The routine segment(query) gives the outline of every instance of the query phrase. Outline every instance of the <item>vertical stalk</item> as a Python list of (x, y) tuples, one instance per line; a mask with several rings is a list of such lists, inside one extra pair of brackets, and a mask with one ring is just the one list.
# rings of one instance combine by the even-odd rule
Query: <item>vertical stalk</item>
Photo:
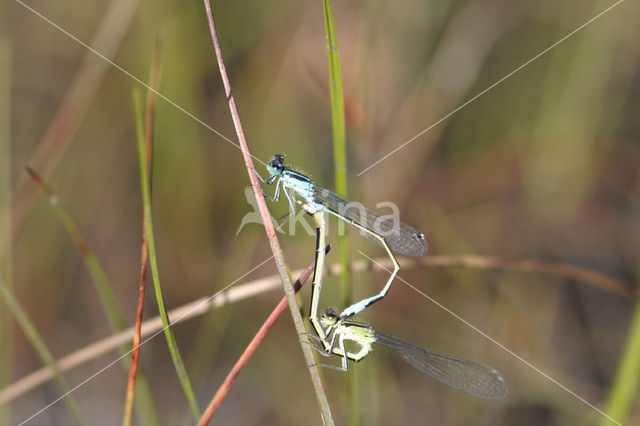
[[(344, 197), (348, 199), (348, 191), (346, 167), (347, 162), (346, 145), (346, 130), (344, 104), (344, 98), (339, 54), (336, 29), (333, 17), (332, 5), (330, 0), (323, 0), (323, 6), (326, 36), (329, 71), (329, 85), (333, 142), (335, 191)], [(340, 261), (342, 266), (341, 285), (341, 296), (343, 306), (349, 306), (352, 302), (352, 291), (349, 248), (346, 236), (344, 223), (339, 220), (338, 231), (338, 242)], [(349, 400), (349, 424), (353, 426), (361, 423), (359, 408), (359, 398), (358, 394), (359, 382), (357, 369), (352, 369), (347, 376)]]
[[(348, 190), (346, 168), (346, 131), (344, 105), (344, 99), (339, 55), (336, 32), (330, 0), (323, 0), (329, 70), (329, 84), (333, 141), (334, 167), (335, 190), (340, 195), (348, 199)], [(349, 253), (346, 235), (344, 235), (344, 223), (340, 222), (339, 242), (340, 258), (343, 267), (342, 282), (342, 302), (346, 307), (352, 303), (349, 261)]]
[[(159, 312), (163, 325), (163, 329), (171, 357), (177, 374), (192, 413), (195, 419), (200, 418), (200, 412), (195, 395), (174, 335), (167, 313), (160, 282), (153, 228), (150, 189), (150, 184), (147, 173), (148, 167), (144, 144), (143, 130), (141, 124), (143, 119), (136, 119), (137, 143), (139, 162), (139, 167), (143, 205), (143, 218), (148, 244), (149, 260), (153, 281), (155, 295)], [(142, 117), (140, 96), (134, 96), (134, 102), (136, 117)]]
[[(137, 377), (138, 373), (142, 323), (147, 280), (148, 264), (148, 245), (146, 225), (143, 214), (141, 238), (140, 274), (137, 290), (138, 298), (136, 313), (135, 331), (133, 336), (131, 357), (123, 418), (122, 426), (130, 426), (132, 421), (132, 415), (135, 402)], [(159, 32), (156, 36), (156, 44), (150, 70), (150, 85), (153, 90), (148, 90), (146, 100), (145, 111), (144, 136), (138, 132), (138, 137), (144, 137), (144, 148), (147, 165), (147, 180), (152, 183), (152, 174), (153, 164), (152, 160), (157, 87), (159, 86), (162, 64), (163, 34)], [(136, 117), (137, 129), (142, 128), (141, 117)]]

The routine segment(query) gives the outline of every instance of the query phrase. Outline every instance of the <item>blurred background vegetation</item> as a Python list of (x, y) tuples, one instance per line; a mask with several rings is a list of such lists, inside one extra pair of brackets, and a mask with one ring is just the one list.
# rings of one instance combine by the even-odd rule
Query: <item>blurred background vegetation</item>
[[(600, 272), (636, 288), (640, 271), (640, 70), (640, 5), (624, 2), (365, 173), (358, 173), (604, 10), (614, 1), (374, 1), (337, 2), (333, 5), (341, 58), (347, 123), (348, 183), (351, 198), (371, 207), (385, 200), (399, 204), (403, 220), (426, 233), (432, 255), (491, 255), (562, 262)], [(11, 237), (3, 221), (2, 278), (11, 282), (16, 295), (57, 358), (111, 334), (84, 262), (48, 203), (24, 173), (26, 163), (42, 174), (74, 219), (104, 268), (130, 324), (134, 322), (139, 269), (141, 206), (131, 91), (140, 85), (15, 1), (1, 5), (0, 75), (3, 214), (6, 220), (7, 187), (13, 187)], [(413, 268), (400, 271), (405, 279), (594, 404), (603, 407), (629, 334), (634, 304), (624, 297), (547, 274), (463, 268)], [(221, 289), (271, 255), (262, 227), (252, 223), (235, 236), (243, 216), (251, 210), (243, 190), (249, 183), (239, 149), (175, 107), (159, 99), (156, 116), (153, 193), (154, 222), (165, 301), (170, 309)], [(333, 159), (324, 22), (321, 2), (218, 2), (213, 4), (223, 51), (252, 153), (263, 161), (280, 152), (322, 186), (333, 188)], [(599, 414), (399, 281), (386, 298), (363, 315), (375, 328), (432, 349), (497, 367), (509, 382), (510, 396), (502, 402), (479, 401), (433, 382), (381, 348), (354, 367), (360, 374), (361, 424), (515, 425), (571, 425), (601, 422)], [(201, 2), (135, 0), (95, 2), (35, 0), (28, 5), (146, 82), (157, 30), (165, 31), (163, 74), (159, 92), (232, 140), (236, 141)], [(288, 313), (276, 326), (243, 371), (214, 420), (216, 424), (321, 424), (317, 405)], [(216, 310), (174, 328), (201, 406), (205, 405), (241, 351), (283, 293), (276, 291)], [(148, 375), (162, 424), (193, 423), (162, 336), (142, 347), (141, 362)], [(113, 366), (74, 392), (92, 424), (115, 424), (121, 420), (126, 378), (122, 369)], [(24, 335), (14, 325), (13, 338), (3, 329), (3, 386), (41, 367), (41, 362)], [(58, 389), (49, 382), (1, 408), (0, 422), (15, 424), (58, 397)], [(301, 268), (313, 259), (314, 238), (300, 231), (280, 238), (290, 267)], [(336, 421), (343, 425), (348, 417), (345, 372), (322, 371)], [(354, 297), (369, 295), (386, 281), (385, 273), (353, 274)], [(64, 374), (73, 386), (117, 357), (115, 351)], [(53, 118), (75, 89), (79, 93), (48, 140), (70, 140), (39, 152)], [(31, 424), (57, 424), (70, 422), (63, 404), (55, 404)], [(351, 234), (352, 259), (385, 254), (382, 250)], [(340, 304), (339, 276), (326, 279), (322, 302)], [(276, 273), (271, 261), (246, 277), (245, 281)], [(158, 314), (152, 291), (148, 288), (145, 318)], [(101, 39), (93, 39), (113, 8), (118, 8)], [(640, 411), (636, 403), (625, 424), (640, 424)], [(95, 76), (78, 85), (78, 72), (85, 67)], [(271, 208), (275, 218), (287, 211), (282, 203)], [(337, 262), (337, 249), (327, 259)]]

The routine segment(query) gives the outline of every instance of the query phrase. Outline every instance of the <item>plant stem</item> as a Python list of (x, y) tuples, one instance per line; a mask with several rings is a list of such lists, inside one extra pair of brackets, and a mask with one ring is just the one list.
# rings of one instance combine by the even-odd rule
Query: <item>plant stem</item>
[[(226, 95), (248, 174), (252, 185), (268, 240), (275, 259), (278, 272), (281, 278), (297, 334), (301, 335), (305, 333), (304, 323), (295, 298), (295, 294), (287, 266), (281, 250), (274, 226), (271, 219), (258, 178), (255, 174), (255, 169), (232, 93), (218, 38), (211, 6), (208, 0), (204, 0), (204, 4), (211, 35)], [(323, 388), (318, 369), (316, 365), (311, 348), (301, 342), (301, 346), (321, 411), (324, 423), (330, 425), (334, 424), (327, 398)]]
[[(329, 70), (329, 85), (333, 142), (335, 191), (344, 197), (348, 199), (348, 191), (346, 167), (347, 160), (346, 147), (346, 130), (344, 104), (344, 97), (341, 72), (341, 68), (336, 30), (332, 10), (331, 0), (323, 0), (323, 6)], [(338, 242), (340, 262), (344, 272), (341, 276), (341, 297), (343, 306), (349, 306), (352, 302), (352, 284), (350, 268), (350, 253), (344, 223), (340, 221), (338, 231)], [(346, 376), (349, 399), (349, 424), (353, 426), (361, 423), (358, 391), (360, 387), (359, 373), (355, 368)]]
[[(123, 426), (131, 426), (136, 390), (136, 381), (140, 352), (141, 330), (143, 318), (144, 302), (147, 282), (148, 260), (148, 245), (146, 223), (143, 214), (141, 239), (140, 276), (137, 289), (138, 297), (136, 312), (135, 332), (133, 337), (131, 357), (123, 418)], [(136, 135), (144, 138), (144, 148), (147, 165), (146, 173), (149, 182), (152, 182), (153, 161), (152, 160), (156, 101), (157, 97), (155, 90), (147, 90), (145, 114), (145, 130), (144, 135)], [(159, 86), (162, 65), (162, 54), (163, 44), (162, 33), (157, 33), (156, 38), (156, 44), (150, 70), (150, 87), (157, 90)], [(141, 128), (140, 118), (136, 116), (137, 128)]]
[[(174, 366), (193, 415), (197, 420), (200, 416), (200, 412), (194, 392), (185, 367), (168, 317), (160, 283), (155, 244), (151, 211), (150, 184), (148, 180), (148, 167), (144, 144), (144, 138), (139, 136), (143, 133), (139, 125), (137, 130), (138, 134), (137, 143), (139, 159), (139, 168), (141, 183), (143, 204), (144, 220), (149, 249), (149, 261), (151, 268), (155, 294), (159, 312), (163, 325), (163, 329)], [(134, 104), (137, 116), (141, 116), (139, 96), (134, 96)], [(141, 120), (136, 120), (137, 124)]]

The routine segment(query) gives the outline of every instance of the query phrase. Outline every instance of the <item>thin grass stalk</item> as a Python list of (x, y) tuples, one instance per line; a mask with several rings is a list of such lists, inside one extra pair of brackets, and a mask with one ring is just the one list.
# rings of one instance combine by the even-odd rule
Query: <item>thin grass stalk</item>
[(0, 295), (18, 323), (27, 338), (38, 354), (42, 362), (46, 365), (51, 368), (54, 373), (54, 378), (61, 392), (64, 396), (63, 401), (69, 413), (75, 424), (80, 425), (89, 425), (88, 421), (75, 397), (70, 391), (70, 386), (62, 374), (57, 368), (55, 359), (32, 321), (19, 303), (10, 289), (5, 285), (3, 280), (0, 278)]
[[(344, 100), (339, 53), (337, 41), (337, 37), (330, 0), (323, 0), (324, 16), (326, 34), (329, 70), (329, 84), (333, 141), (335, 190), (339, 194), (348, 199), (348, 191), (346, 167), (346, 130), (344, 104)], [(344, 223), (340, 222), (340, 228), (338, 240), (340, 253), (340, 260), (346, 273), (342, 275), (342, 302), (344, 306), (348, 306), (352, 303), (351, 278), (348, 266), (350, 262), (348, 243), (344, 230)]]
[[(27, 166), (26, 170), (32, 179), (45, 195), (81, 255), (98, 293), (99, 298), (105, 311), (111, 329), (113, 333), (127, 329), (128, 325), (123, 312), (105, 272), (91, 247), (83, 236), (74, 220), (61, 203), (58, 197), (36, 172)], [(141, 377), (141, 385), (138, 390), (138, 394), (142, 401), (138, 410), (137, 415), (141, 424), (150, 426), (159, 424), (157, 413), (146, 377)], [(121, 354), (126, 356), (122, 363), (125, 368), (130, 356), (128, 347), (124, 345), (119, 348)]]
[[(141, 335), (141, 329), (143, 318), (144, 302), (147, 282), (148, 260), (148, 245), (146, 223), (143, 214), (141, 240), (140, 275), (138, 286), (138, 299), (136, 313), (135, 333), (133, 337), (131, 357), (122, 426), (131, 426), (132, 416), (135, 399), (136, 383), (139, 362)], [(146, 158), (147, 166), (146, 172), (148, 181), (152, 183), (153, 157), (153, 148), (155, 113), (157, 96), (155, 90), (148, 90), (146, 99), (144, 135), (140, 135), (137, 130), (137, 137), (144, 136), (144, 154)], [(162, 65), (163, 36), (160, 32), (156, 36), (156, 44), (150, 70), (150, 86), (155, 89), (159, 87)], [(136, 128), (141, 128), (138, 115), (135, 119), (137, 123)]]
[[(638, 393), (640, 389), (640, 304), (637, 304), (633, 313), (625, 345), (616, 373), (613, 384), (605, 403), (604, 410), (606, 414), (622, 424), (626, 424), (632, 408), (638, 397)], [(601, 417), (600, 426), (609, 426), (615, 423), (605, 417)]]
[[(10, 117), (12, 50), (10, 42), (0, 33), (0, 208), (4, 209), (6, 214), (0, 214), (0, 276), (6, 277), (6, 285), (9, 289), (13, 289), (13, 262), (11, 218), (11, 162)], [(3, 310), (0, 314), (0, 388), (8, 387), (12, 380), (13, 362), (13, 320), (10, 312)], [(0, 425), (10, 425), (10, 407), (0, 407)]]
[[(218, 38), (211, 6), (209, 0), (204, 0), (204, 4), (212, 40), (226, 95), (248, 174), (257, 202), (263, 223), (283, 286), (297, 334), (301, 335), (305, 333), (304, 323), (297, 304), (288, 268), (282, 253), (274, 226), (269, 213), (260, 184), (256, 175), (250, 151), (244, 133), (230, 85)], [(311, 347), (300, 342), (301, 346), (313, 385), (324, 423), (330, 425), (334, 423), (329, 405), (314, 358)]]
[[(219, 388), (197, 424), (201, 426), (208, 424), (232, 386), (241, 371), (262, 341), (268, 332), (288, 306), (287, 297), (283, 297), (263, 324), (234, 365)], [(315, 267), (315, 259), (304, 269), (294, 285), (294, 291), (297, 293), (309, 278)], [(324, 249), (327, 253), (330, 249), (329, 245)]]
[[(165, 337), (175, 369), (192, 413), (197, 420), (200, 416), (200, 412), (195, 395), (180, 353), (167, 313), (162, 293), (159, 275), (153, 229), (150, 193), (150, 185), (147, 176), (148, 165), (145, 150), (143, 132), (141, 125), (141, 120), (136, 120), (137, 142), (142, 195), (145, 226), (149, 249), (149, 259), (153, 281), (155, 294), (159, 312), (163, 324)], [(134, 103), (135, 113), (137, 117), (141, 117), (140, 96), (139, 92), (134, 91)]]
[[(329, 85), (333, 142), (335, 191), (344, 197), (348, 199), (346, 137), (344, 99), (338, 43), (332, 8), (331, 0), (323, 0), (323, 7), (326, 36), (329, 71)], [(338, 242), (340, 261), (344, 272), (341, 276), (341, 297), (343, 306), (349, 306), (352, 302), (352, 279), (349, 266), (350, 262), (350, 253), (344, 223), (339, 222)], [(359, 397), (358, 393), (360, 386), (359, 373), (356, 368), (346, 376), (349, 399), (349, 424), (353, 426), (361, 424)]]

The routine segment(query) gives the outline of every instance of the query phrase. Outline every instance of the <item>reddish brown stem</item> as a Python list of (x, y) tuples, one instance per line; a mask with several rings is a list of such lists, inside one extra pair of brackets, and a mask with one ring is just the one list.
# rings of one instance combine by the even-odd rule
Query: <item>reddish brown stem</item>
[[(249, 359), (253, 354), (268, 332), (287, 307), (288, 303), (286, 297), (283, 297), (279, 303), (268, 317), (230, 371), (204, 412), (197, 425), (206, 425), (211, 419), (230, 389), (233, 383)], [(308, 279), (315, 268), (315, 260), (303, 270), (303, 271), (294, 285), (294, 291), (297, 292)], [(329, 252), (330, 246), (326, 246), (325, 252)]]
[[(125, 410), (123, 420), (123, 426), (131, 425), (135, 394), (136, 380), (139, 362), (141, 334), (148, 265), (148, 244), (145, 220), (143, 216), (142, 226), (140, 269), (140, 277), (138, 285), (138, 299), (136, 313), (136, 320), (132, 345), (132, 353), (127, 385), (127, 390), (125, 400)], [(145, 115), (145, 154), (147, 161), (147, 173), (150, 183), (152, 174), (152, 163), (154, 128), (156, 103), (157, 98), (155, 89), (147, 92)], [(156, 47), (150, 71), (150, 87), (157, 89), (160, 81), (162, 58), (162, 36), (158, 35), (156, 41)]]
[[(288, 269), (268, 210), (260, 184), (256, 175), (250, 151), (244, 133), (234, 97), (232, 93), (222, 54), (212, 11), (209, 0), (204, 0), (204, 4), (212, 40), (226, 95), (241, 149), (263, 223), (283, 286), (297, 334), (301, 335), (305, 332), (304, 323), (296, 302), (295, 295)], [(334, 423), (329, 405), (314, 358), (311, 348), (306, 345), (300, 344), (312, 382), (318, 403), (320, 407), (323, 422), (327, 425), (333, 425)]]

